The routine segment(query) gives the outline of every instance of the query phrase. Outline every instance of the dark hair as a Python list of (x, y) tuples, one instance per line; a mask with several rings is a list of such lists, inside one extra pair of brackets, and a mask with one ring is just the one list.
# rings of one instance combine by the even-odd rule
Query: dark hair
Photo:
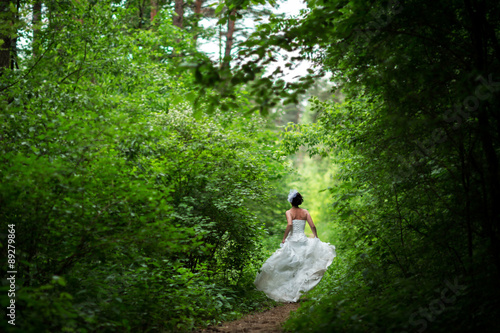
[(303, 198), (300, 193), (297, 193), (293, 199), (292, 199), (291, 203), (292, 205), (297, 207), (302, 204), (303, 200)]

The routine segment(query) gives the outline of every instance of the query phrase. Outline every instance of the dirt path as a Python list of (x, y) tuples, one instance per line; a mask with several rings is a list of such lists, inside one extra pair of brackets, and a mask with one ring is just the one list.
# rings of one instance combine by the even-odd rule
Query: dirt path
[(273, 308), (264, 312), (250, 314), (238, 320), (233, 321), (220, 324), (219, 326), (209, 327), (203, 330), (197, 331), (197, 333), (229, 332), (272, 333), (282, 333), (283, 331), (281, 325), (289, 316), (291, 311), (295, 311), (299, 307), (300, 303), (287, 303)]

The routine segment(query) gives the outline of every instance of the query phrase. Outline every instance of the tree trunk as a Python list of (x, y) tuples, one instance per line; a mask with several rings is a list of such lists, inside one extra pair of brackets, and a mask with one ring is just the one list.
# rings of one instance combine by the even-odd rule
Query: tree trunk
[(142, 29), (142, 26), (144, 14), (144, 1), (140, 1), (139, 4), (138, 8), (139, 10), (139, 17), (138, 28), (141, 29)]
[(183, 27), (184, 4), (184, 1), (182, 0), (175, 0), (175, 12), (173, 18), (173, 25), (178, 27), (181, 28)]
[(42, 11), (41, 13), (42, 6), (42, 2), (40, 1), (35, 1), (33, 5), (33, 15), (32, 20), (33, 30), (33, 34), (32, 47), (33, 57), (37, 57), (39, 55), (37, 54), (39, 43), (40, 45), (40, 28), (36, 26), (41, 22)]
[[(224, 68), (228, 68), (230, 67), (231, 55), (231, 51), (233, 43), (233, 37), (235, 29), (235, 23), (236, 17), (235, 20), (228, 19), (228, 26), (226, 38), (225, 54), (224, 55), (223, 63), (222, 67)], [(230, 14), (230, 17), (235, 17), (236, 13), (236, 9), (233, 9)]]
[(151, 0), (151, 14), (150, 18), (151, 22), (153, 21), (158, 12), (158, 1), (156, 0)]
[(195, 7), (194, 12), (197, 17), (199, 17), (201, 14), (201, 9), (203, 2), (203, 0), (196, 0), (195, 3)]
[[(201, 9), (203, 2), (203, 0), (196, 0), (195, 2), (195, 6), (194, 10), (195, 16), (196, 28), (198, 28), (198, 23), (201, 18)], [(194, 37), (195, 43), (196, 43), (198, 36), (197, 32), (196, 34), (195, 32), (193, 39)]]
[[(500, 271), (500, 208), (498, 204), (500, 201), (500, 181), (499, 177), (500, 169), (500, 164), (495, 145), (494, 123), (498, 116), (493, 105), (487, 100), (482, 106), (477, 113), (479, 136), (481, 142), (486, 163), (486, 187), (488, 190), (488, 198), (484, 199), (488, 202), (491, 211), (487, 211), (486, 221), (483, 221), (483, 226), (490, 239), (490, 249), (499, 273)], [(488, 31), (487, 22), (487, 18), (484, 6), (480, 3), (469, 0), (463, 0), (471, 23), (470, 34), (471, 43), (473, 47), (472, 54), (474, 57), (474, 67), (481, 73), (486, 73), (490, 65), (489, 60), (489, 55), (486, 46), (490, 37), (485, 31)], [(494, 46), (497, 41), (495, 39), (491, 41)]]
[(0, 0), (0, 13), (1, 17), (0, 22), (1, 22), (0, 31), (1, 31), (0, 36), (0, 77), (3, 73), (5, 68), (9, 68), (11, 61), (11, 53), (12, 41), (9, 33), (11, 29), (12, 21), (10, 8), (9, 3), (10, 5), (10, 0)]

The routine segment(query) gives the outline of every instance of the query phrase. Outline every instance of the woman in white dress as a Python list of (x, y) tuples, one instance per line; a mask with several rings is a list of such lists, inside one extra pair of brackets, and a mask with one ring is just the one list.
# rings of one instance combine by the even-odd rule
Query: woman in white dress
[[(281, 246), (263, 265), (254, 282), (258, 290), (264, 291), (268, 297), (280, 302), (296, 302), (304, 292), (308, 291), (318, 284), (327, 268), (332, 262), (336, 255), (334, 246), (320, 241), (317, 235), (316, 228), (308, 211), (299, 207), (303, 200), (301, 195), (295, 190), (291, 190), (287, 199), (293, 207), (286, 212), (287, 224)], [(310, 226), (315, 238), (308, 238), (304, 232), (306, 221)]]

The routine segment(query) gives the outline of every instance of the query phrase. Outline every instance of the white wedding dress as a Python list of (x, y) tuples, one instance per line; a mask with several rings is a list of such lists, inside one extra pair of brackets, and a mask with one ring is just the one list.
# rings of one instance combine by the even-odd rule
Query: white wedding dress
[(309, 238), (305, 235), (304, 231), (306, 220), (292, 220), (293, 227), (283, 246), (272, 254), (263, 265), (260, 272), (256, 277), (254, 283), (258, 290), (265, 292), (267, 296), (276, 301), (287, 302), (296, 302), (303, 293), (308, 291), (318, 284), (327, 268), (332, 262), (336, 254), (334, 246), (327, 243), (322, 242), (317, 238)]

